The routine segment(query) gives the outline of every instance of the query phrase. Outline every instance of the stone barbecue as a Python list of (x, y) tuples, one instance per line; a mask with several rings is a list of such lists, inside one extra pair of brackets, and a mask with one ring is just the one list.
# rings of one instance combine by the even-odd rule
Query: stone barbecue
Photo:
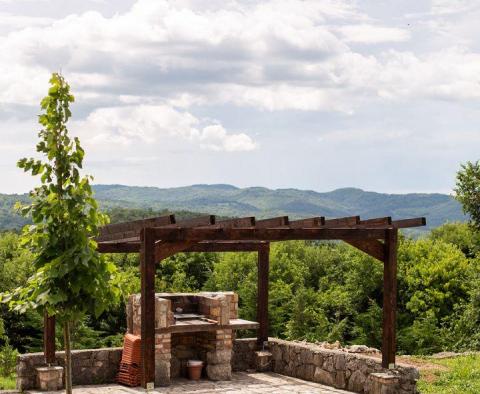
[[(238, 295), (232, 292), (201, 292), (199, 293), (156, 293), (155, 301), (155, 385), (166, 385), (170, 383), (170, 379), (187, 376), (187, 360), (203, 360), (205, 366), (204, 371), (205, 377), (212, 380), (230, 380), (232, 372), (231, 362), (233, 342), (235, 330), (242, 329), (257, 329), (259, 323), (238, 319)], [(128, 332), (137, 335), (141, 335), (141, 304), (140, 295), (130, 295), (127, 305), (127, 322)]]

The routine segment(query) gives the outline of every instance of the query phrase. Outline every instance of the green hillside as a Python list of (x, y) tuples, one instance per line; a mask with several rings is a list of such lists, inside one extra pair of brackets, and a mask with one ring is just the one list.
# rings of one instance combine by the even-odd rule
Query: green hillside
[[(137, 187), (118, 185), (94, 185), (97, 198), (104, 209), (111, 209), (116, 207), (142, 209), (150, 209), (154, 212), (167, 211), (173, 212), (186, 211), (211, 213), (221, 216), (245, 216), (254, 215), (261, 218), (270, 216), (287, 215), (296, 218), (315, 216), (337, 217), (353, 215), (359, 215), (364, 218), (383, 216), (390, 216), (394, 218), (423, 216), (427, 217), (428, 228), (435, 227), (447, 221), (465, 221), (460, 205), (451, 196), (436, 193), (430, 194), (417, 193), (407, 194), (389, 194), (369, 192), (354, 188), (345, 188), (323, 193), (313, 191), (293, 189), (280, 189), (274, 190), (261, 187), (239, 188), (229, 185), (220, 184), (216, 185), (195, 185), (175, 188)], [(16, 200), (26, 200), (26, 195), (0, 195), (0, 229), (20, 228), (26, 221), (14, 213), (12, 209)]]

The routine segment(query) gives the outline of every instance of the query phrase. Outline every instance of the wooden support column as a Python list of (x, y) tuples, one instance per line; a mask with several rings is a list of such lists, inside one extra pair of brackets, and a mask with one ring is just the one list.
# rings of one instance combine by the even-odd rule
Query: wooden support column
[(269, 243), (264, 243), (259, 246), (258, 253), (258, 277), (257, 300), (257, 320), (259, 324), (259, 328), (257, 332), (257, 345), (260, 350), (263, 346), (264, 342), (268, 341), (268, 300), (269, 278), (269, 257), (270, 247)]
[(395, 366), (396, 344), (396, 324), (397, 302), (397, 250), (398, 228), (386, 229), (384, 266), (383, 289), (383, 322), (382, 345), (382, 366), (385, 368), (392, 368)]
[(141, 281), (141, 359), (142, 379), (141, 384), (143, 388), (153, 388), (155, 377), (155, 276), (155, 235), (151, 228), (144, 228), (140, 233), (141, 241), (140, 261)]
[(44, 321), (43, 342), (43, 346), (45, 362), (47, 364), (53, 364), (56, 362), (55, 353), (55, 316), (49, 316), (45, 310), (44, 315)]

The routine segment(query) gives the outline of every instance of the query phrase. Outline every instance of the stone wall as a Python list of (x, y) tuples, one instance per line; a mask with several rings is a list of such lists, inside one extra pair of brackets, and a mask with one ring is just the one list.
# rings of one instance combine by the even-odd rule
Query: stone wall
[[(231, 357), (231, 370), (236, 371), (271, 370), (277, 373), (340, 388), (359, 393), (378, 394), (408, 394), (416, 392), (416, 381), (419, 377), (418, 370), (412, 367), (399, 365), (393, 370), (382, 369), (380, 359), (365, 355), (348, 353), (341, 350), (330, 350), (314, 344), (298, 342), (291, 342), (270, 338), (265, 352), (256, 351), (256, 338), (233, 339), (233, 349)], [(72, 351), (73, 369), (73, 381), (74, 385), (87, 384), (99, 384), (113, 382), (120, 363), (122, 348), (110, 348), (93, 350), (76, 350)], [(17, 389), (24, 390), (35, 388), (36, 374), (35, 367), (43, 365), (43, 353), (32, 353), (18, 356), (17, 363)], [(211, 365), (212, 372), (229, 376), (229, 369), (225, 365), (229, 357), (230, 351), (228, 347), (224, 347), (207, 356), (206, 363)], [(169, 353), (170, 339), (162, 341), (157, 337), (156, 350)], [(211, 333), (216, 337), (209, 339), (218, 347), (226, 338), (216, 338), (217, 334), (225, 337), (231, 333)], [(64, 352), (56, 352), (59, 365), (64, 366)], [(165, 375), (170, 375), (170, 368), (164, 368)], [(159, 384), (166, 384), (166, 379)]]
[(233, 342), (233, 349), (231, 363), (233, 371), (246, 371), (255, 369), (255, 356), (257, 338), (242, 338), (240, 339), (235, 339)]
[(416, 392), (416, 381), (419, 377), (418, 371), (415, 367), (398, 365), (395, 369), (391, 370), (382, 368), (380, 359), (364, 355), (348, 353), (341, 350), (329, 350), (314, 344), (298, 342), (292, 342), (275, 339), (269, 339), (268, 349), (272, 355), (272, 370), (277, 373), (315, 382), (358, 393), (385, 393), (408, 394)]
[[(122, 348), (104, 348), (106, 349), (84, 350), (72, 350), (72, 379), (74, 385), (111, 383), (115, 381), (115, 377), (121, 360)], [(36, 367), (45, 366), (43, 353), (30, 353), (17, 356), (17, 389), (20, 390), (34, 389), (36, 385)], [(56, 352), (57, 364), (64, 367), (65, 352)]]

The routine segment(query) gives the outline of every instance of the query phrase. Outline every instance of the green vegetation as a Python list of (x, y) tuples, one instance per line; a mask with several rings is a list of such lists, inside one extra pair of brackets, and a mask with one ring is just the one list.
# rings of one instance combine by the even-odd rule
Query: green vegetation
[[(38, 117), (42, 128), (38, 134), (39, 140), (36, 149), (44, 159), (24, 158), (18, 161), (19, 167), (35, 176), (40, 176), (41, 185), (30, 192), (30, 204), (24, 205), (19, 203), (17, 208), (23, 216), (32, 218), (33, 224), (25, 227), (21, 239), (22, 244), (35, 255), (32, 262), (34, 272), (22, 285), (7, 293), (2, 294), (1, 300), (9, 305), (10, 309), (22, 314), (29, 310), (36, 310), (54, 317), (63, 325), (66, 360), (65, 383), (67, 393), (72, 393), (71, 358), (71, 325), (79, 321), (89, 312), (97, 317), (117, 300), (118, 290), (111, 284), (116, 267), (95, 250), (97, 246), (92, 238), (98, 235), (99, 227), (107, 223), (108, 218), (99, 211), (90, 184), (91, 176), (80, 176), (84, 155), (78, 138), (70, 139), (66, 124), (71, 116), (69, 106), (74, 100), (68, 84), (60, 74), (53, 74), (50, 80), (50, 88), (47, 95), (41, 102), (42, 114)], [(6, 354), (9, 349), (8, 341), (4, 346), (2, 354)]]
[(480, 231), (480, 160), (473, 163), (471, 161), (461, 165), (461, 169), (457, 174), (456, 189), (455, 187), (456, 198), (462, 205), (464, 212), (469, 215), (471, 224)]
[[(153, 187), (136, 187), (117, 185), (93, 185), (96, 198), (103, 210), (111, 210), (117, 208), (133, 208), (143, 210), (150, 209), (156, 212), (167, 212), (166, 208), (177, 213), (184, 211), (213, 213), (225, 216), (246, 216), (269, 217), (281, 215), (289, 215), (293, 218), (316, 216), (320, 213), (329, 217), (338, 217), (354, 215), (360, 215), (364, 218), (386, 216), (401, 218), (423, 216), (427, 218), (428, 228), (417, 228), (415, 233), (423, 233), (448, 221), (452, 222), (465, 220), (460, 204), (451, 196), (440, 194), (410, 194), (400, 195), (366, 192), (359, 189), (347, 188), (325, 193), (292, 189), (282, 189), (274, 190), (256, 187), (250, 188), (238, 188), (228, 185), (198, 185), (176, 188), (161, 189)], [(0, 195), (0, 229), (20, 229), (26, 219), (13, 213), (11, 207), (20, 198), (26, 201), (28, 196)], [(188, 215), (192, 213), (183, 212)]]
[[(420, 360), (421, 377), (418, 383), (418, 389), (423, 394), (476, 394), (480, 392), (480, 355), (467, 355), (444, 359), (425, 358)], [(426, 362), (430, 365), (422, 371), (422, 363)]]
[[(382, 264), (344, 243), (306, 242), (296, 241), (274, 244), (271, 251), (270, 308), (271, 335), (292, 339), (305, 339), (311, 341), (339, 341), (345, 344), (359, 343), (379, 348), (381, 344)], [(440, 227), (425, 238), (417, 240), (401, 237), (399, 248), (399, 302), (398, 335), (399, 353), (424, 355), (445, 350), (459, 351), (480, 350), (480, 269), (478, 258), (470, 256), (472, 248), (464, 248), (475, 238), (468, 226), (459, 223), (445, 225), (449, 230)], [(236, 290), (240, 296), (240, 312), (242, 317), (254, 320), (256, 307), (256, 253), (205, 253), (179, 254), (166, 260), (157, 267), (156, 291)], [(125, 328), (124, 300), (121, 305), (97, 318), (91, 312), (75, 324), (73, 337), (73, 348), (87, 348), (118, 345)], [(28, 262), (33, 257), (20, 246), (20, 237), (12, 232), (0, 235), (0, 283), (3, 291), (25, 282), (30, 274)], [(6, 311), (2, 314), (5, 324), (5, 331), (12, 345), (21, 351), (40, 350), (41, 320), (34, 312), (18, 318), (15, 312)], [(106, 257), (117, 266), (117, 280), (124, 299), (130, 294), (140, 290), (137, 255), (117, 254)], [(25, 267), (17, 271), (7, 268), (12, 266)], [(58, 346), (62, 345), (61, 333), (58, 332)], [(138, 217), (141, 211), (133, 211), (132, 215)], [(124, 210), (122, 217), (128, 216), (128, 210)], [(449, 237), (453, 231), (459, 236)]]

